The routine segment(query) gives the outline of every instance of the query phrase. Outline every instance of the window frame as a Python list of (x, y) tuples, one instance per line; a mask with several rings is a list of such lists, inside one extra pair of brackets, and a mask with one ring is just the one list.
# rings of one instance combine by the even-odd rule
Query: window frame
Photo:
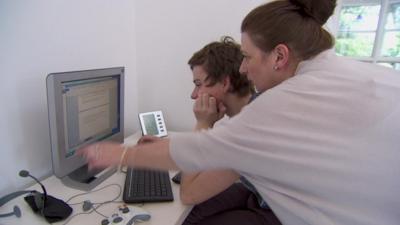
[[(366, 1), (360, 0), (342, 0), (340, 7), (338, 19), (338, 25), (340, 22), (340, 14), (344, 6), (364, 6), (373, 5), (379, 2), (381, 6), (380, 8), (378, 21), (377, 28), (375, 32), (375, 40), (374, 40), (372, 52), (370, 57), (345, 56), (347, 57), (362, 61), (369, 62), (377, 64), (378, 63), (400, 63), (400, 57), (394, 57), (382, 56), (382, 49), (384, 38), (385, 32), (396, 31), (400, 32), (400, 29), (386, 29), (385, 31), (385, 26), (387, 21), (389, 10), (389, 5), (392, 3), (400, 3), (400, 0), (379, 0), (381, 1), (373, 0)], [(344, 30), (338, 30), (337, 35)], [(351, 31), (354, 32), (363, 32), (361, 31)]]

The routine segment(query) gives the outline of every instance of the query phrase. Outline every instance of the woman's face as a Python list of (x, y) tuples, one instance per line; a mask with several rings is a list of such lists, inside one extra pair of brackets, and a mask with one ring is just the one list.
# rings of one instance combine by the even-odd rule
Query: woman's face
[(205, 81), (208, 75), (202, 66), (194, 66), (192, 71), (193, 73), (193, 82), (195, 86), (192, 92), (191, 97), (192, 99), (196, 99), (201, 95), (206, 93), (210, 96), (212, 96), (216, 98), (217, 103), (223, 100), (224, 92), (223, 84), (221, 82), (217, 82), (215, 85), (209, 86), (208, 87), (209, 81)]
[(241, 46), (242, 52), (244, 56), (242, 63), (240, 67), (240, 73), (247, 75), (248, 80), (251, 80), (256, 87), (257, 91), (262, 92), (276, 85), (277, 75), (273, 69), (274, 65), (274, 54), (266, 53), (257, 47), (253, 42), (248, 34), (244, 32), (241, 37)]

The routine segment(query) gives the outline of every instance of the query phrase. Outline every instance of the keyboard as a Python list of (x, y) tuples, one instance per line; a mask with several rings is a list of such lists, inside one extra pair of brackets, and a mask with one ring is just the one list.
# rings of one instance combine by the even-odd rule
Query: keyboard
[(144, 169), (136, 169), (128, 168), (125, 181), (123, 196), (123, 201), (126, 203), (158, 202), (173, 201), (173, 197), (171, 184), (168, 171), (160, 171)]

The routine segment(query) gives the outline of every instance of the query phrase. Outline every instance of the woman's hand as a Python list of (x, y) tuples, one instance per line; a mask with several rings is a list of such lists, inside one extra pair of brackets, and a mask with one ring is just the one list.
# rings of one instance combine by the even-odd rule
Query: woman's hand
[(171, 157), (169, 151), (169, 139), (165, 138), (150, 138), (153, 140), (158, 140), (144, 144), (139, 144), (135, 146), (126, 147), (118, 143), (106, 142), (101, 142), (94, 144), (88, 146), (78, 150), (77, 154), (85, 158), (88, 163), (89, 169), (98, 168), (103, 168), (120, 165), (131, 167), (148, 168), (162, 170), (175, 169), (179, 169)]
[(226, 111), (226, 109), (224, 105), (220, 101), (217, 106), (217, 103), (215, 97), (210, 96), (207, 94), (201, 94), (196, 100), (194, 104), (193, 111), (197, 120), (196, 129), (203, 129), (212, 128), (215, 122), (221, 119), (224, 115)]
[(88, 163), (89, 170), (96, 168), (106, 168), (110, 166), (115, 166), (120, 164), (121, 158), (125, 147), (118, 143), (108, 142), (100, 142), (90, 145), (78, 150), (77, 154), (84, 157)]
[(151, 143), (161, 140), (161, 138), (155, 136), (149, 135), (144, 135), (146, 136), (142, 136), (137, 142), (138, 145), (142, 144)]

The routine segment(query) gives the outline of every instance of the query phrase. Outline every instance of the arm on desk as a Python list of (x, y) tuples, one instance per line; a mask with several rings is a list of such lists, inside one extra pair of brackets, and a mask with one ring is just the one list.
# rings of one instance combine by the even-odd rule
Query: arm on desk
[(206, 171), (204, 172), (187, 174), (183, 173), (182, 176), (180, 190), (180, 197), (183, 204), (187, 204), (189, 205), (194, 204), (198, 204), (209, 199), (209, 198), (213, 197), (226, 189), (239, 179), (239, 174), (231, 170), (216, 170), (212, 171)]
[[(239, 174), (231, 170), (214, 170), (212, 171), (208, 171), (188, 174), (183, 172), (180, 187), (180, 197), (183, 204), (198, 204), (216, 195), (225, 190), (239, 179)], [(197, 122), (194, 130), (197, 131), (208, 129), (213, 127), (215, 123), (225, 116), (226, 108), (222, 102), (217, 103), (215, 98), (207, 94), (203, 94), (196, 99), (193, 109)]]

